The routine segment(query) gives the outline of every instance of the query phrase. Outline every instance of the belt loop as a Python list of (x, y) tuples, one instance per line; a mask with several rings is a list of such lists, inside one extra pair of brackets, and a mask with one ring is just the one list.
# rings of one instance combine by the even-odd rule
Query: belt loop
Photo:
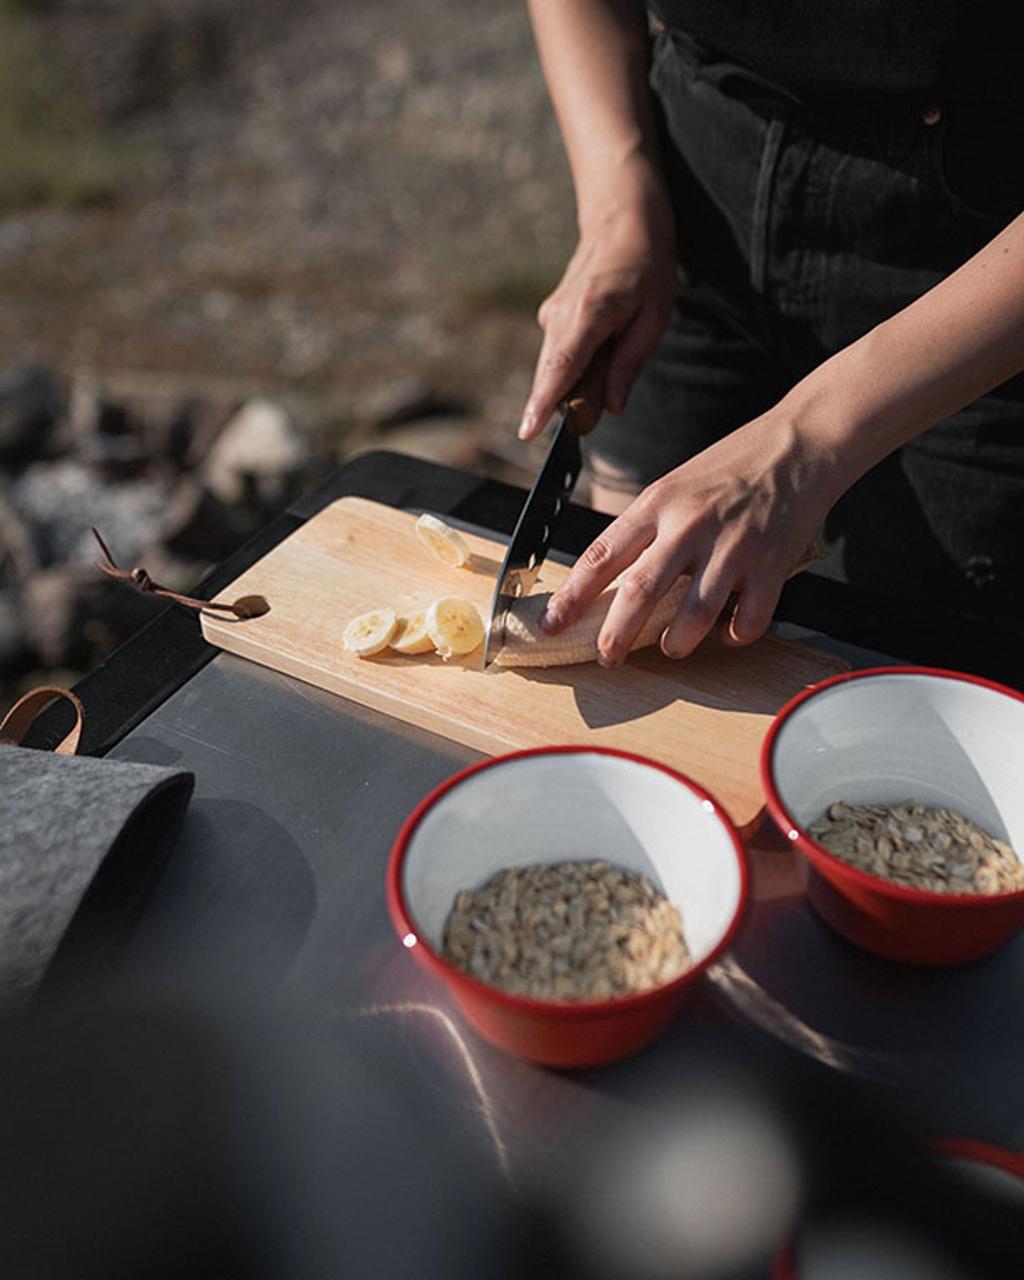
[(750, 250), (750, 279), (753, 287), (760, 295), (764, 292), (767, 268), (768, 244), (770, 232), (772, 197), (774, 180), (785, 129), (785, 120), (776, 117), (769, 121), (761, 156), (753, 204)]

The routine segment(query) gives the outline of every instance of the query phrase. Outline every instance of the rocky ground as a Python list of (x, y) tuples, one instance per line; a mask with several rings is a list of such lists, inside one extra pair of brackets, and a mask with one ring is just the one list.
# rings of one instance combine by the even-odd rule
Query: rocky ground
[[(80, 574), (92, 553), (82, 520), (96, 518), (97, 492), (117, 494), (125, 555), (147, 551), (180, 580), (218, 556), (264, 512), (215, 487), (202, 456), (241, 404), (258, 396), (277, 407), (302, 445), (302, 460), (281, 483), (280, 494), (358, 451), (381, 444), (519, 480), (536, 460), (513, 436), (538, 342), (534, 311), (572, 247), (571, 190), (521, 0), (247, 0), (46, 0), (0, 0), (35, 55), (48, 93), (70, 94), (103, 140), (99, 177), (67, 197), (7, 198), (0, 176), (0, 376), (0, 454), (4, 420), (17, 437), (22, 392), (32, 367), (43, 371), (54, 426), (45, 448), (9, 447), (0, 506), (0, 637), (8, 617), (8, 649), (21, 647), (16, 674), (8, 662), (7, 693), (53, 667), (83, 670), (125, 632), (92, 614), (93, 643), (50, 647), (11, 633), (46, 574)], [(156, 518), (172, 495), (182, 508), (207, 502), (206, 519), (221, 528), (207, 549)], [(52, 512), (60, 507), (65, 528), (56, 533)], [(152, 456), (116, 462), (132, 449)]]

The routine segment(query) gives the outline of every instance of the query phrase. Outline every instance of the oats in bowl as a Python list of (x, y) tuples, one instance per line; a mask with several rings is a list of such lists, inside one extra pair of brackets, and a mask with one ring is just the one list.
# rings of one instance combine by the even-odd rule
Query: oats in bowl
[(942, 894), (970, 894), (993, 895), (1024, 890), (1024, 865), (1009, 846), (951, 808), (931, 808), (911, 798), (899, 804), (859, 804), (844, 800), (832, 804), (808, 829), (809, 834), (826, 849), (854, 866), (897, 884)]
[(510, 993), (536, 999), (561, 1001), (606, 1000), (648, 990), (678, 978), (691, 966), (678, 909), (643, 875), (601, 860), (520, 865), (499, 871), (477, 890), (459, 890), (445, 925), (443, 956), (461, 971)]

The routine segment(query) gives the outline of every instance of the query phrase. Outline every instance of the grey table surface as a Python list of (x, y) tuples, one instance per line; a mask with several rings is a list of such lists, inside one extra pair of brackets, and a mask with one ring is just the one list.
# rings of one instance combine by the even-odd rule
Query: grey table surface
[(469, 749), (274, 672), (221, 653), (117, 745), (113, 758), (187, 767), (196, 774), (196, 790), (176, 852), (139, 922), (127, 958), (137, 972), (218, 985), (259, 1000), (296, 1001), (319, 1017), (355, 1028), (372, 1022), (422, 1085), (422, 1103), (478, 1139), (505, 1173), (552, 1163), (608, 1108), (647, 1106), (655, 1096), (648, 1084), (684, 1062), (699, 1028), (721, 1028), (775, 1047), (781, 1057), (889, 1084), (925, 1100), (937, 1128), (1021, 1147), (1024, 1139), (1018, 1084), (1024, 1046), (1024, 935), (986, 961), (953, 970), (912, 969), (877, 960), (840, 940), (819, 920), (803, 898), (793, 853), (770, 841), (752, 850), (754, 898), (734, 945), (667, 1036), (630, 1061), (584, 1072), (554, 1072), (508, 1057), (484, 1042), (467, 1026), (442, 987), (419, 969), (399, 945), (387, 916), (383, 879), (390, 846), (404, 817), (433, 786), (479, 756)]

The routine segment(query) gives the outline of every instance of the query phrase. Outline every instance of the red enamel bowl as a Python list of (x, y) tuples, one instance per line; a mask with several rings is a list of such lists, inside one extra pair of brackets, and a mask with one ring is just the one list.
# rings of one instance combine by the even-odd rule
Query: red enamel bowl
[(1008, 687), (963, 673), (920, 667), (881, 667), (839, 675), (809, 688), (789, 701), (776, 716), (762, 745), (761, 774), (769, 814), (806, 859), (808, 898), (822, 917), (848, 940), (887, 959), (922, 965), (958, 964), (983, 957), (1008, 941), (1024, 921), (1024, 891), (993, 895), (941, 894), (894, 884), (849, 865), (816, 842), (806, 830), (832, 802), (897, 803), (909, 799), (956, 810), (1008, 844), (1021, 856), (1024, 842), (1024, 696)]
[[(610, 749), (560, 746), (515, 752), (484, 761), (451, 777), (429, 794), (408, 818), (393, 845), (387, 875), (387, 900), (392, 921), (400, 940), (417, 962), (446, 985), (469, 1022), (489, 1041), (514, 1055), (556, 1067), (585, 1067), (616, 1060), (640, 1049), (667, 1027), (704, 971), (727, 946), (738, 925), (749, 894), (747, 866), (739, 835), (723, 809), (707, 792), (679, 773), (642, 757)], [(678, 978), (649, 991), (612, 1000), (557, 1002), (513, 996), (461, 972), (442, 957), (443, 929), (457, 891), (481, 885), (503, 867), (601, 858), (647, 875), (679, 908), (694, 967)]]

